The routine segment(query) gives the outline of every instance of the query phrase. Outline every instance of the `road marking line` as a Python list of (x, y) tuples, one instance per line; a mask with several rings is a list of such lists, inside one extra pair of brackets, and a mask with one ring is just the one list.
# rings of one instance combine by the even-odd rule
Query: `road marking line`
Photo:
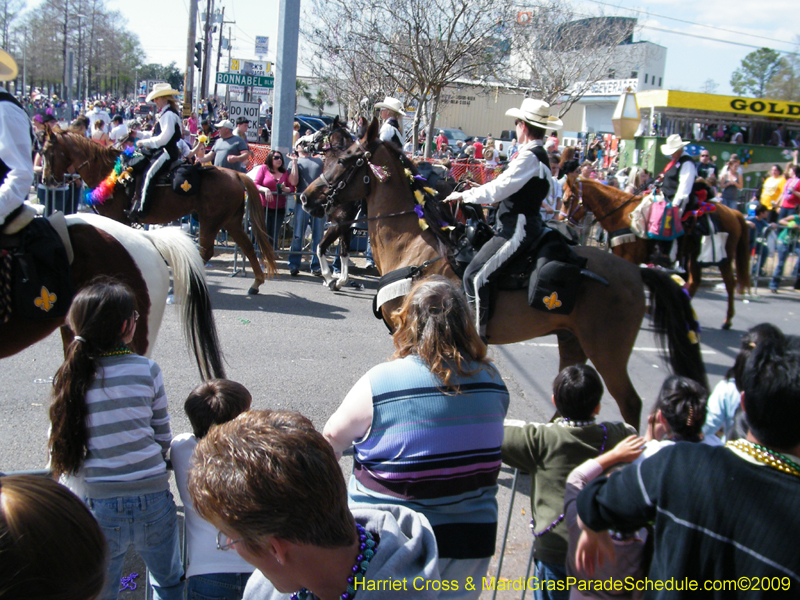
[[(515, 345), (539, 347), (558, 348), (558, 343), (547, 343), (525, 342), (519, 342)], [(653, 347), (634, 347), (633, 350), (643, 352), (654, 352), (656, 353), (661, 352), (661, 349)], [(701, 354), (715, 355), (717, 352), (713, 350), (701, 349)]]

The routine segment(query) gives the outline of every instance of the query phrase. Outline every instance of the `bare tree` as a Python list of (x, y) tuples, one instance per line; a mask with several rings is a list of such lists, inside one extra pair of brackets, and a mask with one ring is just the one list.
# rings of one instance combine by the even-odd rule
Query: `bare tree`
[(710, 94), (714, 94), (718, 90), (719, 86), (712, 78), (708, 78), (701, 86), (699, 92), (701, 93)]
[(527, 89), (529, 95), (543, 99), (556, 107), (560, 116), (564, 114), (599, 81), (609, 79), (627, 79), (648, 57), (640, 44), (632, 43), (636, 27), (636, 19), (603, 16), (580, 18), (567, 0), (543, 0), (520, 10), (514, 23), (514, 47), (512, 55), (512, 72), (519, 80), (517, 84)]
[(6, 49), (10, 49), (10, 38), (11, 26), (14, 21), (20, 14), (25, 5), (24, 0), (0, 0), (0, 47)]
[(780, 67), (767, 84), (766, 91), (766, 97), (793, 102), (800, 102), (800, 36), (795, 36), (794, 40), (796, 44), (795, 53), (782, 56)]
[[(391, 3), (376, 3), (372, 0), (312, 0), (304, 34), (316, 48), (314, 69), (317, 76), (344, 78), (348, 96), (354, 101), (361, 94), (370, 104), (385, 94), (397, 96), (408, 106), (416, 108), (412, 133), (416, 141), (422, 104), (428, 103), (427, 140), (432, 140), (439, 101), (445, 87), (462, 79), (485, 81), (496, 76), (496, 72), (503, 67), (500, 52), (504, 28), (512, 16), (512, 0), (397, 0)], [(425, 155), (430, 155), (431, 146), (428, 142)]]

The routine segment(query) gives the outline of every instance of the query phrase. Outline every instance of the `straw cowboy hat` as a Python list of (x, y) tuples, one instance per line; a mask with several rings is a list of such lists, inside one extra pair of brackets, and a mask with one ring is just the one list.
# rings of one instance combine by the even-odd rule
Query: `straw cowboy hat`
[(180, 94), (180, 92), (171, 88), (171, 85), (167, 83), (158, 83), (153, 85), (153, 91), (147, 96), (146, 101), (150, 102), (156, 98), (160, 97), (169, 96), (176, 96)]
[(563, 126), (563, 122), (558, 118), (549, 115), (549, 111), (550, 105), (545, 101), (528, 98), (523, 100), (520, 108), (513, 108), (506, 111), (505, 115), (513, 117), (535, 126), (547, 129), (557, 130)]
[(16, 79), (18, 72), (18, 68), (14, 59), (4, 50), (0, 49), (0, 81), (8, 81)]
[(388, 96), (384, 98), (383, 102), (379, 102), (375, 104), (375, 108), (383, 109), (387, 109), (393, 112), (401, 114), (405, 112), (402, 103), (398, 100), (394, 98)]
[(670, 156), (679, 150), (690, 144), (692, 142), (684, 142), (679, 134), (672, 134), (667, 139), (665, 144), (662, 144), (660, 148), (662, 153), (667, 156)]

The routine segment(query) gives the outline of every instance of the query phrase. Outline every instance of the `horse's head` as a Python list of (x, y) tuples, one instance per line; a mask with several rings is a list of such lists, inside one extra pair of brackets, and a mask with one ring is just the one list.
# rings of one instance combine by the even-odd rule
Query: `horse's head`
[(333, 129), (327, 137), (328, 141), (320, 149), (325, 155), (322, 175), (309, 185), (300, 196), (303, 209), (313, 216), (320, 217), (336, 208), (359, 201), (368, 195), (373, 174), (370, 168), (370, 160), (378, 135), (378, 122), (374, 118), (364, 137), (355, 141), (345, 128)]
[(575, 225), (579, 224), (585, 217), (587, 210), (583, 203), (583, 183), (579, 173), (572, 173), (566, 176), (562, 199), (562, 207), (558, 219), (561, 220), (567, 219), (570, 224)]
[(61, 182), (64, 176), (68, 171), (73, 161), (67, 153), (64, 141), (59, 138), (67, 135), (58, 128), (51, 128), (45, 125), (45, 129), (41, 132), (43, 169), (43, 182), (47, 185), (55, 185)]

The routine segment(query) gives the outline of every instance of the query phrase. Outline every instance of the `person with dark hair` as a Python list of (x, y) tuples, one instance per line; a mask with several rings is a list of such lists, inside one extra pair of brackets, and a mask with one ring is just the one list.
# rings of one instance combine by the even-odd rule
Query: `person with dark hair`
[(57, 475), (64, 475), (85, 494), (85, 502), (96, 518), (109, 544), (108, 576), (101, 600), (117, 599), (124, 558), (129, 546), (134, 546), (148, 567), (155, 600), (181, 600), (183, 596), (182, 569), (176, 507), (170, 492), (166, 458), (171, 439), (170, 421), (161, 370), (155, 362), (130, 350), (129, 345), (135, 333), (138, 317), (135, 296), (128, 286), (113, 278), (92, 283), (77, 293), (69, 309), (67, 324), (76, 335), (67, 348), (65, 361), (54, 376), (50, 412), (51, 430), (49, 444), (52, 471)]
[[(784, 592), (800, 587), (800, 555), (796, 548), (800, 533), (800, 520), (794, 517), (800, 507), (800, 427), (800, 354), (784, 339), (772, 339), (759, 342), (746, 359), (741, 375), (742, 400), (750, 428), (746, 438), (728, 442), (725, 447), (700, 444), (677, 443), (610, 477), (593, 480), (578, 496), (577, 506), (583, 529), (578, 545), (576, 563), (588, 568), (607, 555), (608, 541), (598, 533), (610, 528), (629, 530), (652, 523), (654, 528), (654, 551), (648, 579), (677, 582), (672, 590), (651, 591), (649, 598), (695, 597), (697, 592), (688, 590), (689, 582), (730, 581), (744, 576), (749, 581), (776, 581)], [(700, 587), (705, 598), (747, 598), (766, 595), (742, 587), (718, 589)]]
[(195, 448), (213, 426), (229, 422), (250, 408), (252, 399), (248, 390), (237, 382), (221, 379), (212, 379), (201, 384), (190, 393), (183, 407), (192, 426), (193, 434), (184, 434), (176, 436), (171, 443), (170, 456), (178, 490), (184, 506), (185, 516), (187, 599), (213, 598), (219, 600), (240, 600), (247, 582), (254, 569), (235, 552), (219, 552), (217, 545), (218, 530), (195, 512), (188, 489), (188, 475)]
[(540, 584), (547, 582), (556, 589), (534, 589), (534, 598), (567, 599), (570, 591), (566, 588), (566, 569), (568, 530), (562, 522), (566, 480), (572, 470), (590, 458), (595, 458), (637, 431), (622, 422), (596, 422), (604, 389), (602, 381), (593, 367), (583, 364), (576, 364), (562, 370), (554, 380), (552, 400), (561, 417), (550, 423), (526, 423), (519, 421), (506, 421), (502, 450), (503, 463), (532, 474), (534, 491), (531, 495), (531, 530), (533, 535), (537, 574)]
[[(287, 167), (283, 153), (277, 150), (269, 151), (264, 163), (257, 172), (254, 182), (260, 193), (262, 206), (266, 207), (266, 216), (267, 234), (272, 245), (276, 246), (278, 230), (285, 217), (286, 209), (286, 197), (285, 192), (295, 192), (299, 179), (299, 173), (297, 169)], [(291, 167), (299, 159), (294, 154), (291, 158)]]
[(740, 350), (736, 357), (733, 365), (727, 372), (724, 379), (718, 383), (709, 397), (707, 404), (706, 422), (703, 426), (703, 433), (707, 436), (714, 436), (721, 428), (723, 433), (722, 441), (733, 440), (745, 437), (747, 433), (746, 426), (746, 421), (741, 405), (741, 377), (745, 364), (753, 349), (761, 342), (768, 339), (783, 340), (785, 336), (780, 329), (771, 323), (762, 323), (749, 329), (741, 338)]
[(519, 109), (513, 108), (506, 111), (506, 115), (515, 118), (516, 136), (521, 144), (516, 158), (509, 163), (506, 170), (489, 183), (460, 192), (453, 192), (447, 198), (447, 202), (458, 202), (475, 203), (483, 205), (501, 203), (495, 216), (500, 229), (497, 235), (484, 244), (467, 267), (463, 276), (464, 288), (469, 302), (474, 309), (477, 327), (480, 335), (486, 338), (486, 326), (490, 313), (489, 306), (490, 296), (488, 284), (496, 278), (504, 266), (529, 249), (529, 243), (539, 236), (543, 227), (540, 211), (544, 199), (555, 197), (556, 187), (549, 166), (549, 157), (543, 146), (543, 139), (547, 129), (560, 129), (563, 124), (561, 120), (549, 115), (550, 105), (544, 101), (526, 98)]
[[(414, 588), (412, 581), (440, 581), (435, 538), (427, 520), (404, 506), (348, 506), (347, 489), (332, 447), (307, 418), (297, 413), (285, 411), (249, 411), (229, 422), (212, 428), (195, 448), (194, 465), (190, 471), (188, 488), (196, 512), (219, 529), (218, 546), (221, 551), (232, 549), (257, 569), (247, 583), (244, 600), (276, 600), (290, 593), (300, 600), (351, 600), (356, 594), (359, 600), (424, 599), (438, 598), (438, 591)], [(386, 583), (405, 579), (406, 586), (390, 588)]]
[(0, 598), (7, 600), (95, 600), (102, 590), (105, 577), (107, 548), (104, 536), (94, 517), (82, 501), (65, 487), (49, 478), (30, 475), (0, 476)]
[[(457, 282), (435, 274), (416, 283), (393, 318), (395, 352), (392, 360), (372, 368), (358, 381), (325, 426), (324, 433), (339, 457), (352, 444), (355, 453), (354, 466), (349, 486), (350, 502), (370, 504), (400, 504), (422, 513), (429, 520), (436, 535), (442, 579), (447, 580), (484, 577), (495, 550), (497, 522), (497, 477), (501, 468), (500, 447), (503, 437), (503, 420), (507, 412), (510, 395), (497, 370), (486, 357), (487, 348), (477, 334), (466, 299)], [(443, 592), (442, 597), (479, 598), (480, 586), (472, 593), (464, 589)]]
[(753, 216), (745, 217), (749, 228), (750, 248), (754, 254), (752, 261), (751, 274), (755, 276), (765, 277), (766, 273), (764, 269), (766, 261), (769, 256), (769, 248), (766, 237), (770, 230), (770, 225), (768, 221), (769, 209), (763, 204), (760, 203), (756, 205)]

